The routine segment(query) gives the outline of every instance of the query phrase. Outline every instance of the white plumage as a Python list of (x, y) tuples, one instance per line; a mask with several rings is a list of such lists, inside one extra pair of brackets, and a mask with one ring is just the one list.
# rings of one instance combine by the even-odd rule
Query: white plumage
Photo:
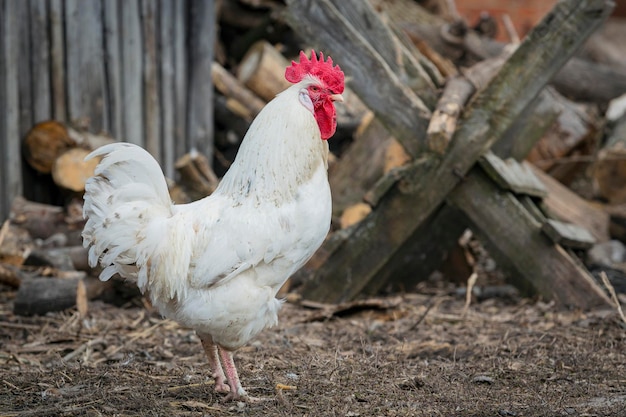
[[(246, 343), (266, 327), (276, 325), (280, 303), (274, 296), (287, 278), (307, 261), (321, 244), (329, 229), (331, 213), (331, 199), (327, 176), (328, 145), (320, 136), (320, 129), (309, 102), (303, 103), (300, 96), (312, 86), (324, 85), (318, 78), (307, 77), (299, 83), (287, 89), (267, 105), (253, 122), (231, 167), (211, 196), (189, 204), (175, 205), (171, 203), (165, 179), (157, 162), (143, 148), (127, 143), (116, 143), (99, 148), (87, 157), (104, 156), (94, 175), (86, 184), (84, 214), (87, 219), (83, 234), (85, 247), (89, 246), (89, 261), (92, 266), (99, 262), (104, 268), (100, 278), (105, 281), (117, 273), (126, 278), (135, 279), (139, 287), (163, 315), (197, 331), (208, 356), (218, 391), (230, 391), (229, 398), (247, 396), (239, 382), (230, 352)], [(218, 357), (219, 353), (228, 381), (228, 387)]]

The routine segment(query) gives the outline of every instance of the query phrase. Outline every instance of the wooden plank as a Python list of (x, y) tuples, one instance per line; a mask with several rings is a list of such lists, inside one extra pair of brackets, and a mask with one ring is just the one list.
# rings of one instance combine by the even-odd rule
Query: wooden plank
[(351, 25), (380, 55), (383, 61), (387, 63), (394, 74), (398, 75), (399, 79), (410, 86), (417, 93), (419, 98), (428, 109), (433, 110), (438, 99), (435, 85), (416, 57), (406, 48), (389, 26), (392, 22), (384, 22), (369, 1), (357, 1), (331, 0), (332, 4), (337, 10)]
[[(51, 105), (51, 86), (50, 81), (51, 77), (50, 54), (50, 32), (48, 14), (49, 3), (35, 0), (27, 0), (22, 3), (28, 4), (29, 14), (29, 32), (26, 36), (29, 38), (28, 49), (21, 50), (20, 56), (27, 58), (24, 68), (20, 68), (19, 76), (28, 78), (30, 85), (26, 87), (30, 94), (29, 98), (24, 103), (30, 105), (28, 120), (23, 120), (21, 136), (23, 137), (36, 123), (47, 120), (52, 116)], [(24, 196), (29, 199), (47, 202), (53, 202), (56, 189), (48, 177), (43, 177), (28, 165), (24, 164), (22, 171), (24, 185)], [(20, 96), (20, 101), (25, 97)], [(28, 94), (25, 89), (24, 94)]]
[(67, 77), (68, 112), (70, 120), (89, 118), (89, 128), (94, 131), (105, 130), (108, 122), (105, 112), (104, 64), (103, 55), (103, 40), (102, 5), (100, 0), (85, 1), (77, 0), (66, 0), (65, 6)]
[(16, 80), (19, 88), (19, 101), (17, 102), (19, 107), (19, 136), (24, 135), (33, 125), (33, 121), (32, 68), (30, 62), (30, 22), (30, 3), (27, 1), (19, 1), (15, 6), (15, 18), (19, 24), (16, 28), (18, 35), (18, 47), (20, 52), (17, 57), (18, 69)]
[[(603, 0), (567, 0), (558, 3), (553, 10), (527, 37), (488, 86), (480, 92), (466, 112), (445, 156), (441, 159), (424, 157), (410, 165), (410, 174), (392, 188), (374, 211), (355, 228), (348, 244), (342, 244), (316, 273), (315, 288), (303, 295), (316, 301), (339, 302), (354, 298), (378, 273), (421, 224), (434, 212), (470, 169), (478, 158), (497, 141), (550, 79), (610, 12), (612, 7)], [(352, 55), (359, 55), (359, 49), (349, 45)], [(385, 78), (380, 78), (377, 82), (385, 85)]]
[[(8, 173), (5, 170), (6, 146), (8, 142), (7, 136), (8, 130), (5, 118), (5, 123), (0, 125), (0, 196), (4, 197), (0, 200), (0, 221), (4, 221), (9, 211), (10, 203), (8, 204), (5, 197), (8, 195), (8, 191), (5, 191)], [(6, 4), (5, 0), (0, 0), (0, 56), (8, 62), (11, 57), (7, 55), (7, 43), (10, 38), (6, 32), (6, 17), (5, 10)], [(8, 116), (6, 112), (9, 105), (7, 98), (7, 88), (9, 85), (7, 81), (7, 67), (10, 65), (0, 65), (0, 114)]]
[(385, 150), (392, 139), (388, 132), (379, 120), (372, 117), (365, 127), (361, 127), (355, 135), (355, 140), (346, 150), (342, 156), (342, 161), (331, 166), (328, 173), (333, 197), (333, 215), (340, 215), (345, 208), (362, 200), (364, 195), (379, 179), (383, 174)]
[(493, 153), (503, 158), (511, 157), (519, 161), (524, 160), (534, 146), (549, 130), (554, 124), (561, 112), (562, 108), (560, 101), (565, 99), (550, 87), (546, 87), (528, 107), (503, 136), (492, 148)]
[(0, 2), (0, 56), (4, 57), (6, 64), (0, 65), (0, 112), (4, 121), (0, 125), (0, 190), (2, 198), (0, 198), (0, 219), (4, 219), (8, 216), (13, 199), (22, 192), (21, 171), (21, 159), (19, 133), (20, 124), (19, 101), (19, 88), (17, 82), (19, 70), (18, 66), (20, 50), (18, 25), (22, 22), (16, 18), (18, 11), (18, 1), (4, 0)]
[(120, 26), (120, 10), (118, 1), (103, 1), (104, 46), (105, 66), (106, 88), (106, 103), (108, 119), (108, 131), (114, 138), (124, 139), (122, 126), (123, 122), (123, 114), (126, 110), (122, 98), (122, 85), (121, 40), (120, 35), (122, 30)]
[[(390, 132), (405, 148), (410, 155), (415, 157), (426, 149), (425, 134), (431, 113), (416, 93), (409, 88), (404, 83), (361, 33), (354, 29), (351, 22), (339, 12), (331, 0), (321, 0), (313, 2), (305, 0), (288, 0), (287, 21), (299, 34), (323, 49), (324, 52), (332, 56), (335, 63), (339, 64), (350, 79), (350, 86), (383, 123)], [(357, 7), (355, 1), (349, 1), (345, 7)], [(371, 16), (367, 19), (381, 19), (378, 15)], [(394, 99), (381, 99), (385, 97)]]
[(141, 0), (141, 17), (143, 48), (144, 110), (144, 115), (143, 120), (145, 132), (145, 147), (157, 160), (161, 160), (160, 104), (159, 95), (158, 60), (159, 59), (157, 41), (157, 24), (158, 14), (157, 3), (152, 0)]
[(66, 87), (65, 72), (65, 49), (64, 26), (64, 17), (63, 4), (62, 0), (50, 0), (49, 4), (50, 8), (50, 66), (51, 91), (52, 97), (52, 114), (54, 119), (63, 122), (67, 121)]
[(142, 60), (141, 27), (139, 7), (139, 0), (129, 0), (120, 3), (121, 21), (121, 47), (122, 59), (121, 63), (122, 73), (122, 104), (123, 108), (122, 133), (122, 140), (142, 146), (145, 146), (143, 118), (143, 93)]
[(191, 147), (188, 134), (187, 123), (188, 61), (188, 57), (186, 43), (188, 29), (187, 18), (187, 2), (173, 0), (173, 21), (174, 27), (173, 31), (174, 63), (174, 108), (175, 144), (174, 148), (175, 154), (175, 160), (190, 151)]
[(48, 10), (48, 3), (37, 0), (30, 0), (31, 28), (31, 61), (33, 77), (32, 81), (33, 101), (33, 123), (51, 119), (51, 97), (50, 74), (51, 70), (50, 63), (50, 44)]
[[(375, 295), (382, 290), (403, 291), (412, 291), (418, 283), (427, 280), (434, 271), (441, 270), (442, 265), (448, 260), (449, 251), (468, 227), (469, 223), (467, 216), (460, 210), (447, 204), (443, 204), (419, 227), (414, 232), (377, 274), (377, 278), (370, 281), (363, 289), (363, 293), (367, 295)], [(449, 246), (441, 242), (452, 242)]]
[(578, 225), (589, 231), (598, 242), (604, 242), (610, 239), (609, 231), (610, 217), (602, 208), (587, 201), (576, 194), (568, 188), (541, 170), (533, 166), (533, 170), (535, 174), (542, 182), (548, 190), (547, 196), (542, 200), (541, 205), (542, 209), (549, 217)]
[(467, 215), (471, 222), (470, 228), (478, 235), (497, 264), (505, 273), (507, 280), (524, 294), (528, 295), (537, 293), (546, 299), (553, 300), (562, 306), (586, 309), (602, 305), (609, 305), (609, 300), (587, 271), (561, 247), (550, 242), (542, 232), (542, 225), (534, 219), (510, 192), (496, 189), (483, 171), (475, 167), (463, 182), (448, 196), (448, 201)]
[(187, 110), (188, 118), (187, 131), (192, 146), (212, 161), (213, 156), (213, 86), (211, 76), (211, 68), (213, 59), (217, 19), (215, 2), (211, 0), (191, 0), (189, 4), (190, 8), (190, 19), (189, 80), (188, 88), (189, 106)]
[(585, 229), (571, 223), (567, 223), (552, 219), (548, 219), (542, 226), (542, 230), (554, 243), (574, 249), (590, 249), (596, 241), (594, 237)]
[(438, 101), (427, 130), (427, 140), (429, 149), (440, 154), (445, 154), (455, 130), (460, 116), (466, 103), (476, 90), (473, 84), (466, 77), (456, 76), (448, 80)]
[(160, 65), (159, 69), (160, 75), (160, 83), (159, 88), (161, 100), (160, 111), (162, 150), (161, 160), (163, 169), (166, 176), (170, 178), (174, 178), (174, 165), (176, 160), (175, 147), (175, 125), (174, 121), (175, 107), (174, 92), (175, 80), (174, 67), (175, 63), (174, 58), (174, 35), (175, 25), (174, 12), (175, 6), (172, 0), (159, 0), (160, 16), (160, 21), (158, 34), (160, 49)]
[(491, 179), (503, 189), (512, 191), (517, 194), (524, 194), (537, 197), (543, 197), (547, 195), (547, 190), (543, 184), (534, 174), (529, 164), (524, 162), (517, 162), (515, 159), (509, 158), (505, 160), (501, 159), (492, 152), (488, 150), (479, 160), (479, 164)]

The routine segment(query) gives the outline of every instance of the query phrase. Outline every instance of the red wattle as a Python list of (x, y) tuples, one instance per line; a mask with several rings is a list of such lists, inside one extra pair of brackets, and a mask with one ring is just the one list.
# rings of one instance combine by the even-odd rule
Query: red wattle
[(329, 100), (325, 100), (321, 106), (316, 106), (314, 113), (314, 116), (318, 124), (320, 131), (322, 140), (327, 140), (335, 134), (337, 124), (336, 119), (336, 110), (333, 102)]

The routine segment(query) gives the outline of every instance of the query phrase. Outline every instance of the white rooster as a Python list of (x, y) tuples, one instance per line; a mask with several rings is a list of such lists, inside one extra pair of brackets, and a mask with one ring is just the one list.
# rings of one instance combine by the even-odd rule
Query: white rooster
[(157, 162), (142, 148), (126, 143), (107, 144), (86, 157), (104, 156), (86, 187), (83, 215), (88, 219), (83, 232), (84, 245), (89, 248), (89, 262), (93, 267), (99, 262), (104, 268), (99, 279), (107, 280), (116, 273), (135, 280), (161, 314), (197, 332), (208, 358), (216, 391), (227, 393), (226, 399), (249, 399), (241, 385), (231, 352), (243, 345), (265, 328), (276, 324), (281, 302), (274, 297), (285, 281), (310, 258), (328, 233), (331, 215), (331, 198), (327, 175), (328, 139), (334, 134), (336, 127), (335, 101), (342, 101), (344, 74), (330, 59), (318, 58), (313, 51), (310, 61), (302, 51), (299, 63), (293, 62), (285, 71), (286, 80), (295, 84), (278, 95), (257, 116), (244, 138), (235, 160), (212, 195), (196, 202), (180, 205), (172, 205), (164, 177)]

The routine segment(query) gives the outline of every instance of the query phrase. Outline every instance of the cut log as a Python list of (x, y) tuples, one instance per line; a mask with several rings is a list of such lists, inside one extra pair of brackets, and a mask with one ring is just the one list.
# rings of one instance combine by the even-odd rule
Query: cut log
[(456, 129), (458, 119), (465, 104), (476, 90), (472, 83), (462, 77), (453, 77), (447, 82), (442, 95), (435, 109), (427, 130), (429, 149), (440, 154), (444, 154), (453, 135)]
[[(240, 63), (237, 77), (238, 81), (265, 101), (270, 101), (278, 94), (292, 85), (284, 77), (285, 69), (290, 63), (278, 50), (266, 41), (262, 40), (253, 44)], [(346, 126), (352, 130), (360, 124), (368, 111), (360, 100), (348, 87), (343, 94), (344, 102), (337, 109), (338, 133)], [(228, 97), (233, 96), (224, 92)]]
[(482, 61), (463, 71), (463, 76), (457, 76), (450, 79), (447, 84), (434, 112), (427, 130), (429, 149), (443, 155), (456, 129), (458, 119), (466, 103), (475, 92), (483, 89), (495, 75), (515, 48), (508, 48), (499, 56)]
[(569, 61), (559, 73), (554, 78), (552, 84), (560, 93), (577, 101), (604, 104), (617, 97), (626, 93), (626, 75), (621, 71), (615, 70), (605, 65), (596, 63), (584, 59), (576, 58)]
[(81, 281), (85, 284), (87, 299), (93, 299), (97, 297), (113, 285), (110, 281), (102, 282), (94, 278), (68, 278), (38, 277), (23, 280), (17, 293), (14, 302), (13, 312), (18, 315), (28, 316), (45, 314), (49, 312), (60, 311), (76, 306), (78, 286)]
[(239, 81), (267, 102), (271, 100), (279, 93), (292, 85), (284, 77), (284, 72), (289, 63), (280, 52), (265, 40), (261, 40), (254, 44), (252, 46), (244, 56), (241, 61), (237, 73), (237, 77)]
[(94, 175), (95, 169), (102, 157), (95, 157), (85, 162), (85, 158), (91, 151), (81, 148), (72, 148), (63, 153), (56, 159), (52, 169), (52, 177), (55, 183), (63, 189), (79, 193), (84, 192), (87, 179)]
[(10, 218), (12, 223), (21, 227), (27, 230), (33, 238), (38, 238), (45, 239), (49, 237), (60, 230), (66, 230), (65, 215), (62, 207), (55, 206), (28, 201), (22, 197), (16, 197), (13, 202), (11, 209), (11, 214)]
[(76, 145), (76, 141), (71, 137), (65, 125), (56, 121), (51, 120), (38, 123), (27, 133), (24, 139), (23, 147), (26, 161), (36, 170), (41, 173), (48, 174), (51, 172), (54, 162), (62, 153)]
[(448, 58), (443, 56), (422, 39), (411, 33), (407, 33), (407, 35), (421, 53), (434, 64), (443, 77), (448, 78), (452, 78), (457, 76), (459, 72), (454, 63)]
[(236, 114), (249, 122), (259, 113), (266, 103), (262, 100), (250, 90), (241, 84), (241, 82), (215, 61), (212, 65), (212, 80), (217, 90), (221, 92), (229, 100), (226, 104), (229, 109)]
[(215, 114), (216, 124), (220, 127), (216, 132), (216, 144), (218, 149), (224, 149), (230, 147), (237, 147), (241, 142), (250, 125), (251, 120), (246, 118), (249, 113), (247, 110), (240, 111), (239, 108), (232, 108), (232, 104), (236, 102), (239, 107), (239, 103), (217, 92), (215, 100)]
[[(394, 22), (406, 31), (411, 39), (427, 43), (437, 52), (441, 55), (451, 59), (458, 65), (472, 65), (475, 61), (497, 56), (506, 45), (483, 36), (478, 36), (476, 32), (469, 30), (456, 34), (451, 34), (446, 28), (452, 26), (439, 17), (429, 13), (414, 2), (408, 0), (392, 1), (375, 0)], [(605, 104), (612, 99), (626, 93), (626, 75), (618, 68), (612, 68), (587, 59), (574, 57), (554, 76), (552, 83), (562, 94), (574, 100)]]
[(392, 170), (406, 165), (411, 159), (399, 142), (394, 138), (391, 139), (385, 150), (385, 157), (384, 161), (383, 174), (386, 174)]
[(340, 223), (340, 228), (345, 229), (356, 224), (365, 218), (372, 210), (371, 205), (364, 203), (357, 203), (357, 204), (347, 207), (343, 212), (341, 216)]
[(21, 266), (35, 246), (32, 238), (27, 230), (14, 224), (10, 220), (6, 220), (0, 230), (0, 262), (9, 265)]
[(89, 150), (94, 150), (102, 146), (112, 143), (116, 142), (115, 139), (105, 134), (95, 134), (90, 132), (85, 128), (74, 128), (70, 126), (67, 126), (68, 136), (73, 140), (76, 145)]
[(193, 201), (200, 199), (209, 195), (215, 190), (219, 182), (218, 178), (211, 168), (207, 158), (197, 152), (191, 152), (181, 157), (176, 163), (175, 167), (180, 175), (180, 179), (178, 183), (189, 197)]
[(0, 283), (7, 285), (13, 288), (18, 288), (21, 284), (22, 280), (22, 276), (20, 273), (20, 269), (14, 265), (0, 263)]
[(88, 250), (82, 246), (71, 246), (66, 247), (43, 249), (36, 249), (30, 252), (23, 265), (42, 266), (48, 266), (65, 271), (72, 271), (76, 270), (89, 272), (93, 269), (88, 265)]
[[(623, 73), (626, 71), (626, 45), (621, 41), (626, 38), (626, 27), (623, 18), (618, 18), (610, 17), (607, 21), (589, 40), (584, 46), (581, 52), (581, 56), (589, 61), (603, 64)], [(620, 2), (616, 2), (619, 8)]]
[[(11, 223), (26, 230), (32, 239), (54, 239), (54, 236), (63, 236), (64, 245), (82, 245), (82, 239), (80, 235), (85, 221), (82, 216), (78, 217), (66, 213), (62, 207), (55, 206), (28, 201), (22, 197), (16, 197), (13, 202), (10, 217)], [(67, 205), (68, 210), (73, 205)]]

